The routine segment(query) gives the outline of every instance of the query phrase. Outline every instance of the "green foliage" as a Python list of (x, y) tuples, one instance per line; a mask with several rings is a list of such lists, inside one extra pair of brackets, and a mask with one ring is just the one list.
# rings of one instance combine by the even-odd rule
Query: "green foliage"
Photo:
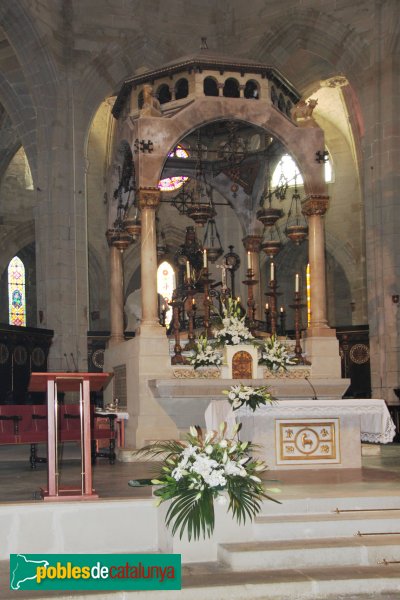
[(154, 493), (160, 503), (170, 501), (166, 516), (166, 526), (171, 527), (172, 535), (179, 534), (181, 539), (185, 531), (189, 540), (209, 537), (213, 532), (215, 524), (214, 502), (226, 499), (222, 492), (227, 492), (229, 500), (228, 509), (239, 524), (253, 518), (260, 511), (263, 498), (275, 501), (266, 495), (259, 474), (265, 471), (266, 464), (249, 456), (254, 447), (250, 442), (241, 442), (237, 436), (241, 425), (235, 426), (232, 439), (224, 437), (227, 423), (223, 423), (218, 431), (207, 432), (204, 437), (200, 428), (191, 427), (185, 442), (173, 441), (162, 441), (150, 444), (137, 452), (153, 457), (164, 456), (158, 478), (151, 480), (153, 484), (159, 486)]

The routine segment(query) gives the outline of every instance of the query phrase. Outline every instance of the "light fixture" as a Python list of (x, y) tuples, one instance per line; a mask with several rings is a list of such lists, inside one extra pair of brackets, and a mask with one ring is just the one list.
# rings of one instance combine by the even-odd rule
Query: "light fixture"
[(301, 201), (297, 186), (297, 175), (295, 175), (295, 186), (287, 219), (285, 229), (286, 236), (297, 245), (299, 245), (308, 237), (308, 226), (304, 216), (301, 210)]
[(277, 187), (272, 193), (271, 188), (271, 179), (269, 169), (269, 164), (268, 162), (266, 173), (264, 189), (260, 201), (261, 208), (256, 212), (256, 218), (262, 223), (264, 227), (272, 227), (283, 216), (283, 212), (281, 209), (272, 207), (272, 200), (273, 194), (282, 201), (284, 198), (284, 189), (281, 185), (279, 191)]
[(266, 253), (268, 257), (273, 258), (278, 254), (282, 247), (282, 242), (280, 238), (279, 230), (276, 225), (268, 228), (267, 233), (267, 238), (262, 242), (261, 246), (262, 250)]
[(200, 129), (197, 134), (196, 160), (195, 171), (195, 176), (193, 184), (193, 190), (187, 204), (186, 212), (187, 216), (193, 220), (197, 226), (203, 226), (216, 215), (215, 208), (213, 204), (211, 187), (207, 184), (202, 159), (202, 147), (200, 135)]
[[(135, 189), (135, 173), (132, 155), (128, 147), (125, 152), (124, 160), (122, 170), (119, 167), (119, 181), (118, 186), (114, 192), (113, 197), (118, 200), (117, 211), (117, 216), (112, 226), (106, 233), (108, 244), (117, 248), (122, 252), (139, 237), (141, 230), (141, 223), (138, 208), (134, 197), (132, 202), (131, 199)], [(133, 215), (130, 214), (133, 210)]]
[(215, 263), (218, 258), (223, 254), (223, 250), (219, 234), (215, 220), (213, 218), (208, 221), (207, 226), (205, 232), (203, 243), (203, 248), (207, 250), (207, 258), (211, 263)]

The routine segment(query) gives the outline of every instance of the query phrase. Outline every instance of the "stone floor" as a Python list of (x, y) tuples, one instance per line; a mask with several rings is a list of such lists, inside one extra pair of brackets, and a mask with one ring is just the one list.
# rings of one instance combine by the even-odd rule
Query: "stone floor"
[[(277, 498), (293, 498), (313, 495), (332, 497), (359, 495), (383, 495), (400, 493), (400, 443), (381, 446), (381, 455), (363, 457), (363, 469), (300, 470), (294, 471), (271, 471), (266, 473), (267, 486)], [(40, 488), (46, 485), (47, 472), (45, 464), (38, 464), (36, 471), (29, 468), (29, 446), (0, 446), (0, 502), (40, 501)], [(94, 486), (100, 497), (109, 498), (141, 497), (150, 495), (150, 488), (133, 488), (128, 486), (128, 480), (155, 476), (157, 469), (157, 464), (151, 462), (117, 463), (111, 466), (106, 459), (99, 459), (93, 469)], [(80, 471), (79, 449), (77, 445), (70, 443), (64, 447), (61, 474), (61, 484), (69, 485), (79, 483)], [(45, 455), (45, 448), (40, 450), (38, 455)]]

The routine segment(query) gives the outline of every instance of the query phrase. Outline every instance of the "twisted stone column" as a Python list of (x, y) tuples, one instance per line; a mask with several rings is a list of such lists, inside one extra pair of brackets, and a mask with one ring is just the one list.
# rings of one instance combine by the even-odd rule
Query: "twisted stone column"
[(156, 222), (155, 217), (156, 211), (159, 205), (161, 193), (157, 188), (143, 188), (139, 190), (139, 204), (141, 211), (141, 283), (142, 305), (142, 320), (141, 329), (146, 327), (151, 328), (159, 327), (157, 287), (157, 257)]
[(311, 279), (311, 317), (309, 329), (317, 334), (324, 334), (319, 330), (324, 329), (328, 329), (327, 318), (326, 293), (325, 254), (325, 240), (323, 216), (328, 208), (328, 196), (318, 195), (310, 195), (302, 205), (302, 213), (308, 217), (309, 235), (309, 259)]
[(109, 232), (107, 232), (107, 239), (110, 249), (110, 329), (109, 348), (124, 341), (124, 311), (123, 288), (123, 271), (122, 252), (112, 244)]
[[(263, 320), (263, 303), (261, 293), (261, 284), (260, 263), (259, 258), (261, 247), (262, 235), (256, 234), (249, 234), (242, 241), (246, 252), (250, 252), (251, 264), (254, 275), (254, 280), (258, 282), (253, 287), (253, 295), (255, 303), (255, 320)], [(244, 262), (247, 269), (247, 257), (246, 255)]]

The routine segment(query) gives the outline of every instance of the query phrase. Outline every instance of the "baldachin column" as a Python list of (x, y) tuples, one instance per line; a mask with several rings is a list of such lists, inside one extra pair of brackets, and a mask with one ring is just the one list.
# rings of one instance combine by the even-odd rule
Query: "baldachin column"
[(308, 217), (309, 237), (309, 257), (311, 284), (311, 319), (309, 329), (310, 333), (323, 334), (319, 329), (328, 329), (327, 317), (326, 290), (325, 255), (325, 238), (323, 217), (328, 207), (328, 196), (318, 195), (310, 195), (302, 205), (302, 213)]
[(124, 310), (123, 287), (123, 271), (122, 252), (112, 243), (111, 236), (107, 231), (107, 239), (110, 249), (110, 336), (108, 344), (111, 347), (124, 341)]
[(141, 235), (141, 282), (142, 304), (142, 321), (141, 328), (145, 327), (160, 328), (158, 312), (157, 279), (157, 271), (158, 263), (157, 259), (156, 218), (155, 220), (156, 211), (159, 205), (161, 193), (157, 188), (141, 188), (138, 193), (141, 212), (141, 222), (142, 226)]

